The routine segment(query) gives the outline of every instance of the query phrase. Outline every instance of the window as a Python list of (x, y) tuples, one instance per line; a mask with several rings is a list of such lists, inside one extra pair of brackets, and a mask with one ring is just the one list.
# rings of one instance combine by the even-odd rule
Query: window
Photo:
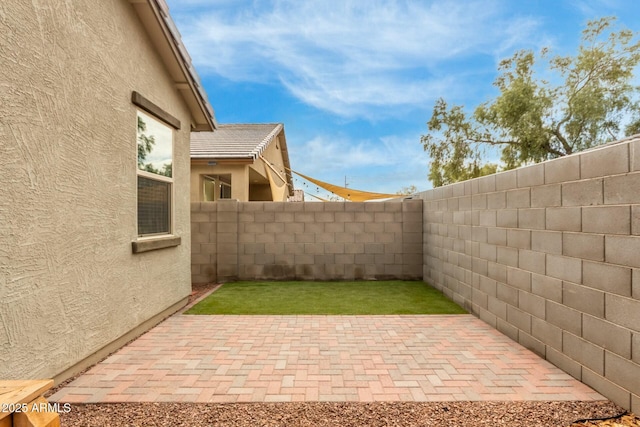
[(203, 201), (214, 201), (222, 199), (231, 199), (231, 174), (223, 174), (219, 175), (203, 175)]
[(148, 114), (138, 110), (137, 115), (137, 159), (138, 173), (137, 180), (138, 202), (138, 236), (144, 236), (166, 234), (170, 234), (172, 230), (173, 158), (173, 129), (162, 122)]

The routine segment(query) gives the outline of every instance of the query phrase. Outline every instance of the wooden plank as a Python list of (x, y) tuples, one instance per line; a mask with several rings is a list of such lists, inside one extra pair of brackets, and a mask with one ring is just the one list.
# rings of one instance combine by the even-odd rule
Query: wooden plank
[[(50, 412), (47, 410), (48, 402), (45, 398), (40, 397), (28, 404), (29, 412), (14, 413), (13, 418), (13, 427), (60, 427), (60, 418), (58, 412)], [(32, 408), (38, 410), (31, 411)]]
[[(17, 405), (31, 402), (53, 386), (54, 382), (51, 378), (44, 380), (0, 380), (0, 407), (10, 407), (13, 405)], [(11, 414), (8, 412), (0, 412), (0, 419), (6, 418)]]
[(0, 415), (0, 427), (13, 427), (12, 418), (9, 413), (7, 417), (6, 414), (3, 418), (1, 412)]
[(55, 382), (51, 379), (44, 380), (0, 380), (0, 403), (10, 404), (29, 403), (41, 395), (52, 387)]
[(132, 93), (132, 103), (161, 120), (167, 124), (177, 129), (181, 129), (181, 124), (179, 120), (172, 115), (161, 108), (134, 90)]

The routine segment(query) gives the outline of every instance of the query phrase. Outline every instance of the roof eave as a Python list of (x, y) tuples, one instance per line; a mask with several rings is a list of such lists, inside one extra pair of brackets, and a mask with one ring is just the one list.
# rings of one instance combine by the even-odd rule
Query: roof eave
[(280, 132), (282, 136), (281, 143), (281, 151), (283, 159), (285, 170), (286, 178), (288, 182), (289, 196), (293, 196), (294, 185), (288, 152), (286, 138), (283, 124)]
[(218, 127), (213, 109), (208, 100), (205, 92), (199, 82), (198, 75), (188, 59), (186, 50), (179, 39), (179, 34), (168, 12), (168, 8), (164, 0), (129, 0), (137, 14), (143, 26), (172, 77), (176, 89), (181, 95), (188, 107), (192, 117), (191, 130), (196, 131), (213, 131)]

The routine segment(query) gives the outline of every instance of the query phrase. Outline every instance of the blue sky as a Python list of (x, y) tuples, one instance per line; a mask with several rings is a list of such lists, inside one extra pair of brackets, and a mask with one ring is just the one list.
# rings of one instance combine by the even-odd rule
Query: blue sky
[[(422, 191), (432, 187), (427, 179), (429, 159), (420, 142), (436, 100), (441, 96), (451, 104), (462, 104), (469, 110), (497, 95), (492, 83), (497, 75), (497, 63), (520, 49), (538, 49), (548, 45), (554, 54), (574, 54), (586, 21), (614, 14), (622, 26), (637, 31), (640, 20), (640, 0), (239, 0), (168, 0), (171, 12), (203, 83), (220, 123), (284, 122), (292, 169), (322, 180), (350, 187), (369, 191), (393, 193), (412, 184)], [(326, 193), (311, 185), (305, 187), (296, 179), (296, 187), (326, 197)]]

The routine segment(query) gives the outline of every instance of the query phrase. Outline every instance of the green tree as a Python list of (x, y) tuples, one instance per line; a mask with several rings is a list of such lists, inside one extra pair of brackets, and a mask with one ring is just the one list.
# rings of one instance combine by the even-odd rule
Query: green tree
[[(614, 28), (615, 17), (606, 17), (588, 23), (582, 34), (582, 42), (575, 56), (551, 56), (545, 47), (537, 56), (533, 51), (523, 50), (500, 62), (498, 70), (502, 73), (493, 82), (500, 92), (496, 99), (478, 106), (473, 113), (468, 115), (462, 106), (456, 105), (449, 107), (444, 99), (437, 100), (428, 127), (429, 132), (420, 139), (431, 160), (429, 178), (435, 187), (496, 172), (499, 167), (505, 170), (566, 155), (640, 131), (640, 104), (637, 98), (640, 88), (631, 84), (635, 69), (640, 61), (640, 42), (634, 41), (635, 35), (631, 30)], [(501, 165), (482, 163), (489, 147), (495, 147), (501, 151)], [(546, 62), (548, 69), (545, 74), (557, 74), (558, 85), (537, 76), (540, 61)], [(620, 128), (625, 121), (629, 123), (624, 130)]]
[(411, 185), (407, 187), (401, 187), (403, 188), (395, 193), (398, 195), (411, 195), (417, 193), (418, 191), (416, 186), (412, 184), (413, 185)]
[(172, 175), (172, 163), (166, 163), (162, 165), (162, 169), (160, 170), (154, 167), (152, 163), (146, 163), (148, 155), (152, 152), (155, 145), (155, 135), (146, 135), (147, 126), (144, 120), (138, 115), (137, 124), (137, 132), (138, 136), (137, 149), (137, 158), (138, 168), (145, 171), (164, 176), (171, 177)]
[[(144, 120), (138, 115), (137, 122), (137, 132), (138, 136), (137, 149), (137, 162), (140, 169), (149, 171), (147, 167), (153, 167), (149, 164), (145, 164), (146, 159), (148, 154), (152, 151), (155, 143), (155, 139), (153, 135), (149, 136), (146, 135), (147, 126)], [(158, 173), (151, 169), (150, 172)]]

